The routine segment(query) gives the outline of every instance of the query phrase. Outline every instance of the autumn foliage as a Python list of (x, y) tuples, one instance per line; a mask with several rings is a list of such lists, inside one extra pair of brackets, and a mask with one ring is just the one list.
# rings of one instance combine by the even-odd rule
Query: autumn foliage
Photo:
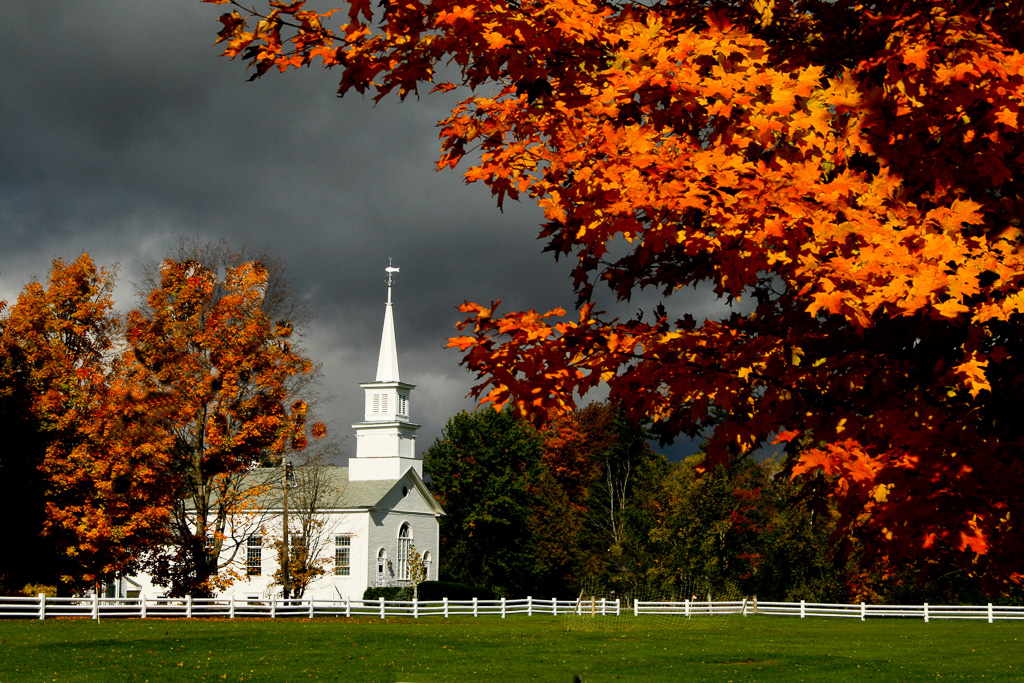
[(0, 318), (0, 413), (9, 447), (0, 458), (0, 473), (12, 486), (0, 509), (9, 518), (18, 518), (10, 541), (17, 549), (0, 562), (0, 590), (18, 589), (25, 581), (60, 583), (62, 591), (90, 590), (105, 581), (146, 568), (175, 592), (204, 593), (233, 579), (218, 562), (218, 552), (234, 557), (224, 543), (267, 486), (245, 486), (244, 474), (264, 460), (305, 446), (307, 430), (320, 437), (325, 431), (320, 423), (307, 429), (305, 402), (295, 399), (291, 379), (311, 373), (312, 363), (292, 348), (289, 322), (271, 319), (262, 309), (268, 271), (256, 261), (229, 268), (224, 280), (198, 262), (166, 260), (161, 269), (161, 281), (148, 296), (147, 304), (123, 318), (114, 313), (114, 271), (97, 267), (87, 254), (73, 261), (54, 260), (47, 282), (31, 281)]
[[(45, 576), (71, 587), (92, 586), (97, 580), (138, 568), (138, 556), (163, 538), (173, 489), (168, 488), (168, 464), (173, 443), (150, 417), (160, 414), (161, 397), (145, 397), (136, 381), (138, 369), (130, 354), (116, 350), (122, 323), (113, 311), (113, 272), (97, 267), (86, 254), (71, 263), (55, 259), (47, 283), (31, 282), (3, 318), (3, 393), (20, 395), (27, 407), (18, 424), (10, 424), (7, 432), (12, 447), (2, 459), (12, 487), (10, 498), (20, 505), (16, 513), (27, 537), (21, 562), (36, 577)], [(34, 564), (37, 550), (44, 566)]]
[[(499, 201), (529, 197), (544, 209), (547, 250), (572, 259), (577, 313), (498, 312), (495, 305), (465, 304), (465, 335), (451, 340), (482, 380), (475, 392), (498, 405), (512, 400), (535, 415), (574, 407), (574, 397), (606, 382), (613, 398), (637, 415), (648, 415), (661, 434), (696, 433), (720, 409), (730, 415), (710, 440), (707, 456), (716, 463), (774, 440), (788, 444), (795, 476), (821, 468), (831, 478), (846, 532), (857, 530), (890, 561), (949, 549), (963, 566), (995, 583), (1016, 579), (1024, 555), (1022, 426), (1014, 411), (1021, 399), (1024, 260), (1021, 231), (1024, 142), (1024, 6), (1014, 0), (905, 0), (864, 4), (850, 0), (667, 0), (646, 5), (598, 0), (403, 0), (372, 8), (369, 0), (352, 0), (336, 29), (301, 2), (277, 3), (259, 13), (239, 7), (220, 18), (227, 55), (248, 59), (257, 75), (315, 63), (340, 69), (340, 90), (404, 97), (421, 89), (463, 90), (466, 96), (441, 123), (441, 167), (467, 162), (465, 178), (486, 183)], [(593, 304), (602, 284), (624, 301), (645, 289), (661, 294), (664, 304), (631, 319), (607, 319)], [(698, 320), (678, 309), (679, 290), (708, 285), (732, 309), (717, 319)]]
[[(306, 444), (306, 403), (290, 399), (289, 379), (312, 372), (312, 363), (292, 349), (290, 324), (271, 319), (262, 308), (267, 285), (268, 270), (258, 262), (247, 262), (228, 269), (222, 282), (215, 271), (196, 260), (165, 261), (160, 269), (160, 284), (149, 295), (146, 307), (129, 314), (126, 337), (153, 388), (173, 396), (173, 409), (164, 421), (173, 436), (177, 495), (171, 515), (171, 544), (156, 553), (148, 568), (175, 593), (208, 594), (237, 577), (223, 573), (244, 541), (241, 518), (256, 508), (255, 501), (267, 492), (267, 486), (250, 484), (245, 475), (254, 467), (292, 448), (301, 450)], [(257, 520), (250, 520), (251, 533), (259, 533)]]

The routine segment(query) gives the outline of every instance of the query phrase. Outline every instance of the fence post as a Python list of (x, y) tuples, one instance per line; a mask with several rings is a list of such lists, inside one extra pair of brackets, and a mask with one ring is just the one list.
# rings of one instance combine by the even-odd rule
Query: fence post
[(757, 598), (756, 593), (753, 597), (753, 607), (752, 612), (755, 616), (757, 613)]
[(413, 616), (418, 619), (418, 598), (414, 596), (413, 601)]
[(192, 617), (192, 597), (190, 593), (186, 597), (186, 618), (191, 619)]
[(987, 606), (988, 623), (993, 623), (993, 606), (990, 601)]
[(640, 612), (639, 605), (639, 600), (638, 598), (634, 598), (633, 607), (634, 617), (638, 617)]
[(229, 610), (229, 619), (234, 619), (235, 617), (236, 603), (235, 596), (233, 593), (230, 597)]
[(865, 621), (866, 619), (866, 607), (865, 602), (862, 601), (860, 604), (860, 615), (861, 621)]
[(606, 616), (606, 605), (607, 599), (604, 597), (602, 597), (601, 608), (601, 614), (602, 616)]
[(621, 616), (621, 598), (616, 598), (615, 607), (615, 616)]
[(686, 598), (684, 606), (685, 616), (689, 619), (691, 616), (691, 611), (690, 598)]
[(478, 598), (474, 596), (473, 601), (473, 616), (476, 617), (478, 616)]
[(345, 603), (346, 603), (345, 608), (345, 615), (347, 618), (351, 616), (351, 598), (346, 598)]
[(532, 616), (532, 596), (528, 596), (527, 599), (527, 614), (528, 616)]
[(501, 599), (501, 618), (505, 619), (506, 613), (506, 598), (503, 596)]
[(800, 605), (800, 618), (805, 618), (806, 614), (806, 605), (805, 600), (801, 600)]
[(923, 606), (923, 612), (925, 624), (929, 622), (929, 612), (928, 608), (929, 606), (927, 602), (925, 602)]
[(743, 598), (742, 611), (742, 616), (745, 617), (747, 616), (747, 598), (745, 597)]
[(271, 597), (271, 611), (270, 615), (272, 619), (276, 619), (276, 609), (277, 605), (276, 596)]
[(93, 596), (92, 615), (91, 619), (95, 620), (99, 619), (99, 598), (98, 591), (95, 591)]
[(309, 611), (308, 615), (310, 619), (314, 618), (314, 601), (312, 596), (308, 597), (309, 603)]
[(145, 595), (140, 592), (139, 599), (140, 599), (141, 611), (140, 617), (143, 619), (147, 619), (147, 604)]
[(39, 607), (38, 614), (39, 612), (39, 620), (45, 620), (46, 597), (45, 593), (38, 593)]
[(444, 596), (443, 601), (444, 617), (449, 619), (449, 598)]
[(380, 617), (381, 619), (385, 619), (385, 601), (384, 596), (380, 597)]
[(552, 614), (556, 616), (557, 616), (558, 612), (558, 609), (557, 598), (552, 598)]

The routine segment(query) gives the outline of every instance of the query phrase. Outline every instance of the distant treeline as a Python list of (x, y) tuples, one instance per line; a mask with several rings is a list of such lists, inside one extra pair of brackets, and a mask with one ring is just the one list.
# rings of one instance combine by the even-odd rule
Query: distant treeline
[(972, 603), (984, 600), (1013, 601), (1018, 595), (984, 595), (978, 580), (946, 561), (940, 548), (928, 564), (887, 565), (866, 554), (858, 530), (837, 533), (837, 514), (820, 477), (793, 480), (782, 461), (737, 458), (727, 467), (704, 470), (702, 453), (675, 464), (653, 450), (643, 426), (632, 423), (608, 403), (594, 403), (539, 430), (507, 410), (456, 414), (424, 457), (431, 488), (447, 513), (441, 520), (441, 579), (492, 588), (501, 594), (575, 597), (579, 592), (650, 597), (756, 596), (763, 600)]

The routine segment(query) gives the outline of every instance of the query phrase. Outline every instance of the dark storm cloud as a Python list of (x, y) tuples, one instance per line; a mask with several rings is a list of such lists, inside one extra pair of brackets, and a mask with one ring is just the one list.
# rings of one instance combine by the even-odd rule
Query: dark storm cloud
[(442, 348), (459, 315), (454, 306), (467, 299), (485, 302), (504, 297), (504, 310), (572, 304), (567, 264), (555, 264), (535, 239), (541, 217), (536, 207), (511, 203), (499, 214), (486, 186), (466, 186), (457, 173), (433, 171), (439, 145), (435, 125), (454, 101), (435, 96), (379, 104), (357, 97), (335, 98), (337, 74), (313, 68), (249, 83), (243, 64), (222, 59), (213, 45), (220, 8), (193, 0), (170, 2), (119, 0), (5, 3), (0, 6), (0, 219), (5, 241), (0, 258), (0, 297), (11, 299), (31, 277), (44, 278), (51, 259), (89, 252), (101, 263), (120, 263), (119, 304), (125, 309), (134, 304), (131, 283), (143, 265), (164, 258), (180, 237), (231, 240), (270, 251), (283, 262), (300, 295), (311, 303), (317, 317), (306, 337), (309, 354), (324, 365), (325, 393), (337, 397), (323, 408), (336, 436), (350, 434), (349, 424), (362, 418), (359, 382), (373, 378), (383, 313), (385, 267), (390, 256), (402, 270), (395, 284), (396, 319), (402, 378), (417, 385), (413, 416), (421, 423), (420, 448), (427, 448), (453, 413), (472, 404), (464, 397), (474, 379), (458, 365), (459, 353)]
[(311, 69), (248, 84), (244, 65), (218, 58), (214, 42), (219, 8), (190, 1), (166, 3), (104, 0), (92, 2), (5, 3), (0, 10), (0, 154), (0, 221), (5, 241), (0, 257), (0, 296), (11, 300), (31, 277), (44, 278), (51, 259), (89, 252), (101, 263), (120, 263), (119, 304), (126, 309), (134, 303), (131, 282), (143, 265), (163, 258), (180, 237), (227, 238), (258, 248), (266, 247), (284, 263), (300, 295), (311, 303), (317, 317), (306, 337), (307, 349), (324, 367), (325, 393), (337, 397), (323, 408), (337, 435), (344, 436), (361, 416), (360, 382), (373, 377), (383, 313), (384, 267), (391, 256), (402, 269), (395, 290), (398, 340), (404, 379), (418, 384), (415, 417), (422, 423), (421, 448), (427, 448), (451, 414), (472, 403), (464, 398), (473, 380), (458, 364), (458, 353), (442, 348), (459, 315), (454, 307), (463, 300), (505, 297), (509, 306), (552, 306), (567, 288), (564, 271), (539, 253), (534, 237), (539, 214), (531, 207), (511, 206), (501, 215), (485, 187), (466, 187), (457, 173), (433, 171), (438, 145), (435, 125), (452, 101), (429, 97), (404, 103), (335, 98), (336, 74)]

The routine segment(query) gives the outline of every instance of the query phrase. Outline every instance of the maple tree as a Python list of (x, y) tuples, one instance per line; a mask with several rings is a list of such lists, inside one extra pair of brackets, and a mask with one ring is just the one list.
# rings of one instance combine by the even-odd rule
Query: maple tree
[(12, 529), (9, 538), (11, 547), (23, 548), (30, 561), (17, 557), (15, 553), (6, 553), (0, 560), (0, 589), (6, 593), (14, 591), (29, 583), (55, 584), (57, 572), (50, 569), (56, 566), (52, 553), (53, 545), (45, 542), (39, 535), (45, 519), (44, 481), (37, 467), (45, 450), (45, 443), (33, 416), (31, 394), (26, 387), (24, 373), (19, 372), (19, 364), (6, 346), (2, 351), (0, 375), (0, 425), (9, 446), (0, 457), (0, 476), (4, 481), (17, 482), (8, 496), (0, 500), (0, 513), (6, 520), (17, 514), (22, 522)]
[(138, 568), (138, 558), (145, 549), (163, 540), (171, 494), (167, 486), (167, 435), (151, 425), (150, 415), (159, 413), (167, 398), (142, 392), (136, 382), (138, 370), (129, 355), (115, 349), (121, 322), (113, 312), (114, 272), (96, 266), (85, 253), (71, 263), (55, 258), (46, 284), (35, 281), (28, 284), (5, 315), (0, 340), (3, 358), (4, 402), (15, 402), (13, 413), (6, 413), (17, 445), (5, 459), (18, 461), (4, 464), (5, 475), (11, 477), (13, 511), (21, 520), (16, 545), (21, 551), (9, 556), (38, 578), (51, 577), (63, 584), (63, 590), (94, 587), (96, 583)]
[[(146, 368), (148, 381), (174, 397), (173, 410), (165, 418), (173, 443), (172, 471), (177, 488), (169, 522), (172, 543), (153, 551), (147, 561), (155, 582), (169, 586), (173, 594), (206, 595), (238, 578), (234, 560), (251, 535), (262, 537), (263, 516), (259, 502), (273, 485), (252, 473), (260, 464), (291, 449), (303, 449), (307, 440), (306, 404), (289, 394), (288, 379), (313, 372), (313, 363), (293, 350), (291, 321), (271, 319), (263, 310), (268, 272), (259, 262), (247, 262), (225, 269), (225, 277), (198, 261), (166, 261), (160, 267), (161, 282), (148, 296), (146, 308), (133, 310), (128, 316), (127, 339), (141, 365)], [(319, 423), (311, 427), (314, 436), (322, 436), (326, 429)]]
[[(1024, 279), (1021, 227), (1024, 148), (1024, 6), (1014, 0), (899, 0), (866, 4), (853, 0), (666, 0), (644, 4), (596, 0), (401, 0), (374, 10), (368, 0), (351, 0), (339, 29), (327, 28), (333, 12), (314, 12), (299, 2), (273, 2), (263, 12), (238, 4), (221, 18), (225, 54), (250, 60), (256, 76), (318, 62), (341, 71), (339, 91), (406, 97), (425, 85), (467, 94), (441, 123), (441, 168), (467, 159), (466, 181), (486, 183), (499, 201), (528, 197), (544, 208), (546, 249), (572, 259), (577, 313), (497, 312), (497, 305), (464, 304), (466, 334), (451, 340), (483, 382), (474, 389), (484, 402), (514, 403), (541, 419), (601, 384), (633, 415), (650, 417), (660, 435), (695, 434), (722, 409), (730, 416), (716, 427), (706, 452), (711, 466), (774, 439), (787, 444), (796, 476), (821, 469), (831, 477), (841, 521), (836, 534), (859, 533), (872, 550), (895, 562), (942, 548), (994, 587), (1016, 579), (1024, 555), (1022, 429), (1013, 412), (1022, 387), (1021, 286)], [(625, 301), (645, 288), (661, 295), (663, 303), (634, 318), (607, 317), (595, 305), (603, 286)], [(732, 310), (702, 322), (678, 309), (681, 289), (707, 284)]]

